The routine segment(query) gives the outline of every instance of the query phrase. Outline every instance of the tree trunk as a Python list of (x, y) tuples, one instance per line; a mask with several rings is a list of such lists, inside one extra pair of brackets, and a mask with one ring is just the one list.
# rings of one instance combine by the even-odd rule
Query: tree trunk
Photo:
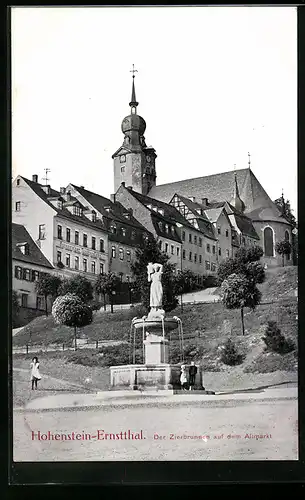
[(180, 298), (181, 302), (181, 311), (183, 314), (183, 298), (182, 293)]
[(77, 335), (76, 326), (74, 326), (74, 349), (76, 352), (77, 348)]
[(106, 295), (107, 294), (103, 293), (104, 299), (104, 311), (106, 311)]
[(245, 308), (241, 307), (241, 315), (242, 331), (242, 335), (245, 335), (244, 322), (244, 309)]
[(111, 313), (113, 313), (113, 299), (111, 294), (110, 297), (110, 301), (111, 309)]
[(285, 264), (284, 262), (284, 258), (285, 256), (283, 252), (282, 257), (282, 264), (283, 268)]
[(47, 299), (48, 295), (45, 295), (45, 308), (46, 316), (48, 316), (48, 310)]

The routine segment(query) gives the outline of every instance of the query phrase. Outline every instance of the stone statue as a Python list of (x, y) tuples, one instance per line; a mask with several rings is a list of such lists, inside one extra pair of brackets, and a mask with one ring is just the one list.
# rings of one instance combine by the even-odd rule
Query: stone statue
[(157, 313), (165, 314), (162, 308), (163, 291), (161, 279), (163, 271), (163, 265), (156, 263), (149, 263), (147, 267), (148, 281), (151, 282), (150, 291), (150, 307), (151, 309), (149, 315), (154, 315)]

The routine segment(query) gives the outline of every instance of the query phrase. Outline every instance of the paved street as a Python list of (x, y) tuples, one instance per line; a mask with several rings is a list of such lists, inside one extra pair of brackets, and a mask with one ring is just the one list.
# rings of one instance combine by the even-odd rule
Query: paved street
[[(58, 461), (171, 460), (297, 460), (297, 401), (275, 399), (258, 402), (254, 400), (250, 401), (219, 402), (217, 407), (198, 401), (190, 404), (160, 403), (136, 406), (117, 405), (84, 409), (55, 410), (40, 412), (14, 412), (14, 461)], [(129, 429), (134, 433), (143, 431), (144, 440), (119, 440), (97, 439), (97, 430), (107, 433), (123, 433)], [(52, 440), (52, 434), (71, 434), (72, 432), (90, 434), (91, 440), (67, 440)], [(49, 436), (50, 440), (45, 441), (37, 439), (38, 431), (42, 434), (50, 432)], [(32, 441), (32, 430), (36, 438)], [(255, 435), (265, 436), (256, 439)], [(192, 436), (202, 436), (197, 439)]]

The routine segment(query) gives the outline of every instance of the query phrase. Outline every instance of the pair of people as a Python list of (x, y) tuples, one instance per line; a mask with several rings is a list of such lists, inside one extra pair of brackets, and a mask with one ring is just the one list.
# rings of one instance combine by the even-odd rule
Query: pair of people
[[(195, 361), (192, 361), (187, 374), (187, 370), (186, 365), (183, 364), (181, 367), (180, 383), (183, 390), (188, 390), (186, 389), (192, 390), (192, 389), (195, 385), (195, 380), (197, 372), (197, 368), (194, 362)], [(189, 381), (188, 378), (188, 374), (189, 376)]]
[(34, 390), (34, 387), (37, 391), (37, 384), (38, 380), (41, 380), (41, 376), (40, 374), (39, 367), (40, 365), (37, 357), (33, 357), (32, 361), (30, 365), (31, 369), (31, 378), (32, 390)]

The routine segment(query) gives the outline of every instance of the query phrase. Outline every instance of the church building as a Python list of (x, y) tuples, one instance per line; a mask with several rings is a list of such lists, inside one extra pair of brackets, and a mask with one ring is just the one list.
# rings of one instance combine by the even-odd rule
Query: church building
[[(113, 154), (115, 199), (128, 209), (133, 210), (134, 216), (150, 231), (161, 240), (161, 228), (163, 223), (173, 227), (173, 232), (165, 234), (164, 249), (168, 250), (172, 245), (169, 241), (174, 241), (178, 245), (177, 237), (180, 237), (180, 253), (188, 262), (187, 267), (194, 270), (194, 260), (196, 254), (196, 265), (201, 260), (205, 274), (215, 271), (217, 263), (230, 256), (241, 246), (259, 245), (264, 249), (263, 261), (269, 266), (281, 265), (282, 259), (275, 251), (276, 243), (285, 239), (292, 242), (292, 226), (268, 195), (252, 171), (249, 160), (248, 168), (227, 171), (222, 173), (177, 181), (161, 185), (157, 185), (156, 152), (153, 147), (147, 147), (144, 135), (146, 127), (145, 121), (137, 112), (138, 104), (136, 96), (133, 72), (132, 91), (130, 105), (130, 114), (123, 119), (121, 129), (124, 136), (122, 146)], [(187, 227), (198, 233), (198, 238), (191, 234), (188, 241), (182, 239)], [(168, 252), (172, 261), (179, 265), (177, 257), (178, 248)], [(286, 257), (286, 265), (292, 265), (292, 255)], [(201, 241), (201, 247), (194, 247), (194, 241)]]

